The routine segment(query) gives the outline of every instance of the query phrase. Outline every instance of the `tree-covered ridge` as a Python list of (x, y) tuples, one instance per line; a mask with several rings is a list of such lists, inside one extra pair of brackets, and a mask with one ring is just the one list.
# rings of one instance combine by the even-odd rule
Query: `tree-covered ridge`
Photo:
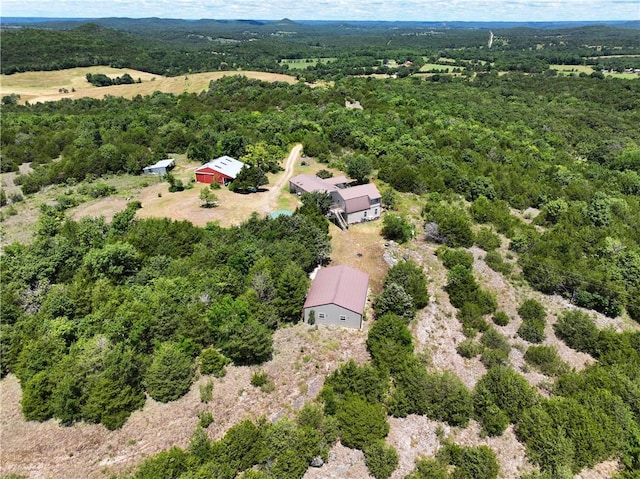
[[(172, 76), (204, 71), (244, 69), (286, 72), (290, 66), (282, 59), (332, 58), (332, 62), (311, 62), (302, 73), (307, 79), (334, 79), (349, 75), (395, 72), (402, 74), (418, 71), (426, 59), (434, 62), (443, 57), (456, 60), (454, 65), (467, 72), (494, 70), (537, 72), (547, 71), (550, 64), (593, 65), (599, 68), (638, 67), (637, 29), (608, 26), (585, 26), (577, 28), (505, 28), (499, 25), (492, 27), (495, 37), (492, 47), (488, 49), (489, 27), (475, 28), (401, 22), (362, 23), (354, 22), (310, 24), (287, 21), (275, 22), (219, 21), (212, 20), (186, 21), (159, 19), (96, 19), (93, 23), (53, 22), (17, 29), (2, 30), (3, 52), (0, 71), (10, 74), (21, 71), (48, 70), (105, 64)], [(409, 68), (388, 67), (389, 61), (402, 65), (409, 60), (413, 63)], [(624, 56), (616, 58), (601, 58), (612, 54)]]
[[(518, 254), (526, 279), (540, 291), (563, 294), (575, 303), (614, 316), (626, 310), (638, 319), (640, 199), (640, 83), (590, 78), (546, 78), (535, 76), (486, 74), (467, 81), (428, 82), (416, 79), (399, 80), (345, 79), (331, 87), (321, 88), (229, 78), (212, 83), (207, 93), (176, 96), (158, 93), (146, 98), (65, 101), (28, 106), (4, 105), (2, 118), (3, 168), (14, 169), (23, 161), (33, 161), (35, 172), (17, 178), (26, 194), (37, 190), (45, 184), (70, 182), (107, 173), (136, 172), (153, 159), (164, 158), (168, 152), (186, 152), (188, 157), (202, 161), (224, 154), (241, 158), (258, 152), (271, 158), (293, 142), (303, 142), (307, 154), (343, 166), (359, 155), (369, 158), (379, 178), (400, 192), (432, 193), (425, 209), (425, 223), (438, 226), (447, 241), (474, 242), (469, 229), (471, 222), (490, 224), (510, 239), (511, 249)], [(530, 207), (542, 210), (531, 225), (511, 214), (510, 207), (522, 211)], [(453, 195), (463, 198), (460, 214), (436, 205)], [(343, 107), (344, 97), (359, 99), (365, 110), (348, 110)]]
[(297, 321), (308, 286), (307, 273), (328, 258), (330, 247), (323, 217), (296, 214), (273, 220), (253, 218), (237, 228), (224, 229), (214, 226), (202, 229), (185, 222), (134, 218), (137, 205), (131, 204), (108, 224), (92, 217), (75, 222), (54, 209), (44, 208), (32, 246), (14, 245), (5, 248), (2, 258), (2, 375), (15, 372), (23, 388), (22, 409), (26, 419), (43, 420), (54, 417), (67, 424), (82, 420), (116, 428), (124, 424), (130, 413), (144, 404), (145, 392), (161, 402), (175, 400), (188, 391), (195, 374), (195, 359), (203, 348), (214, 347), (236, 364), (257, 364), (272, 358), (272, 331), (282, 323)]

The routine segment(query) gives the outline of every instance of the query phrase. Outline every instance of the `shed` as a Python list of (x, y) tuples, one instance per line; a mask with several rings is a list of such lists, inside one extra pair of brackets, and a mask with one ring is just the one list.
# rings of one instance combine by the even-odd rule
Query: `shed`
[(195, 170), (196, 181), (209, 184), (216, 182), (224, 186), (234, 179), (245, 165), (244, 163), (228, 156), (222, 156), (211, 161), (203, 165)]
[(309, 324), (309, 316), (312, 310), (315, 316), (315, 323), (321, 325), (333, 325), (357, 329), (361, 329), (364, 310), (368, 293), (369, 275), (363, 272), (345, 265), (320, 268), (314, 279), (304, 304), (304, 321)]
[(149, 166), (143, 168), (143, 174), (150, 174), (165, 175), (171, 169), (175, 166), (175, 159), (164, 159), (159, 161), (153, 165)]

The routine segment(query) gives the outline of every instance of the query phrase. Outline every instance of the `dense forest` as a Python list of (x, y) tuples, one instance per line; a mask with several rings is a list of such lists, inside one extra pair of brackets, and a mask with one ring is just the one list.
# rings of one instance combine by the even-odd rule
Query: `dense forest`
[[(544, 43), (556, 38), (554, 30), (498, 32), (496, 50), (472, 46), (486, 43), (486, 31), (463, 31), (454, 39), (402, 31), (392, 37), (341, 26), (347, 33), (336, 38), (309, 24), (303, 39), (275, 35), (297, 24), (282, 22), (270, 25), (258, 42), (242, 42), (243, 33), (263, 24), (232, 24), (224, 31), (229, 43), (210, 40), (223, 55), (205, 54), (198, 36), (189, 46), (182, 28), (141, 38), (89, 24), (72, 29), (3, 31), (3, 72), (111, 63), (164, 74), (242, 66), (276, 71), (282, 58), (332, 56), (335, 62), (314, 64), (309, 72), (335, 81), (319, 87), (229, 77), (211, 83), (206, 92), (175, 95), (158, 92), (146, 97), (65, 100), (23, 105), (3, 100), (0, 118), (3, 173), (30, 162), (33, 171), (15, 176), (26, 197), (52, 185), (100, 187), (96, 179), (113, 174), (139, 174), (142, 167), (175, 152), (202, 163), (224, 153), (273, 172), (292, 143), (303, 143), (305, 154), (347, 172), (363, 166), (383, 188), (383, 204), (392, 210), (399, 198), (417, 207), (410, 218), (402, 211), (384, 213), (382, 235), (407, 243), (415, 226), (422, 235), (412, 241), (438, 243), (437, 259), (446, 269), (446, 293), (465, 336), (456, 351), (463, 358), (479, 358), (486, 371), (472, 389), (453, 373), (438, 371), (416, 350), (410, 327), (429, 300), (425, 271), (412, 261), (401, 261), (390, 268), (374, 301), (373, 322), (366, 339), (368, 363), (347, 362), (327, 376), (317, 399), (288, 418), (239, 422), (215, 442), (206, 435), (207, 417), (202, 417), (187, 449), (176, 447), (145, 460), (130, 477), (301, 478), (311, 462), (328, 459), (328, 450), (339, 440), (346, 447), (362, 450), (367, 468), (375, 479), (387, 479), (398, 466), (398, 452), (385, 442), (391, 417), (423, 416), (460, 429), (477, 420), (487, 437), (501, 436), (510, 426), (536, 469), (526, 479), (565, 478), (608, 459), (619, 461), (618, 478), (632, 479), (640, 467), (640, 333), (599, 329), (588, 313), (576, 308), (561, 312), (552, 332), (569, 347), (595, 360), (579, 372), (568, 367), (545, 341), (546, 307), (534, 299), (523, 300), (516, 311), (523, 322), (515, 334), (526, 343), (525, 361), (549, 378), (543, 394), (509, 364), (510, 341), (499, 330), (510, 322), (494, 294), (477, 280), (471, 246), (486, 251), (485, 263), (508, 278), (515, 267), (530, 287), (608, 316), (640, 321), (640, 82), (585, 75), (570, 77), (548, 75), (547, 64), (600, 56), (603, 50), (577, 50), (595, 38), (635, 53), (637, 31), (599, 27), (563, 31), (571, 47), (545, 48), (526, 54), (526, 69), (520, 61), (534, 36)], [(58, 419), (63, 426), (83, 421), (117, 429), (150, 397), (165, 403), (187, 394), (197, 374), (223, 376), (227, 365), (256, 365), (272, 359), (274, 330), (299, 321), (311, 271), (331, 258), (328, 222), (315, 196), (306, 196), (294, 215), (262, 219), (256, 214), (236, 227), (197, 227), (188, 222), (135, 217), (141, 205), (133, 201), (108, 223), (102, 218), (71, 219), (65, 212), (73, 203), (72, 193), (63, 193), (51, 204), (42, 205), (31, 243), (6, 245), (0, 258), (2, 291), (1, 375), (15, 374), (22, 388), (21, 410), (28, 420)], [(468, 447), (445, 440), (436, 457), (419, 460), (408, 478), (496, 478), (500, 472), (495, 452), (486, 446)], [(379, 79), (350, 76), (382, 59), (419, 60), (440, 53), (475, 71), (467, 75), (440, 74)], [(14, 48), (27, 37), (33, 56), (17, 55)], [(504, 76), (483, 66), (483, 62), (503, 63)], [(256, 372), (251, 385), (268, 386), (268, 379)], [(358, 101), (362, 109), (345, 109), (345, 101)], [(63, 43), (70, 53), (57, 55)]]
[[(290, 21), (268, 22), (217, 21), (213, 20), (187, 21), (156, 19), (137, 20), (123, 19), (98, 19), (93, 22), (47, 22), (39, 27), (8, 28), (2, 29), (3, 54), (0, 60), (0, 72), (7, 74), (24, 71), (56, 70), (78, 66), (108, 65), (172, 76), (204, 71), (246, 69), (286, 73), (290, 66), (282, 59), (330, 58), (335, 61), (308, 64), (301, 73), (307, 80), (334, 79), (356, 74), (417, 72), (425, 61), (435, 61), (443, 57), (454, 59), (457, 66), (469, 72), (491, 69), (535, 73), (546, 71), (550, 64), (591, 65), (597, 70), (604, 68), (640, 68), (637, 23), (630, 22), (627, 28), (599, 25), (577, 28), (505, 28), (498, 23), (492, 30), (496, 38), (488, 49), (489, 28), (452, 28), (448, 26), (382, 22), (377, 24), (341, 23), (311, 24)], [(409, 69), (388, 66), (389, 59), (401, 65), (408, 61), (413, 62)]]
[(111, 429), (121, 427), (132, 411), (144, 405), (145, 391), (154, 399), (165, 402), (177, 399), (187, 392), (195, 375), (195, 359), (206, 348), (217, 347), (209, 363), (259, 364), (272, 357), (271, 333), (279, 324), (298, 321), (298, 311), (308, 289), (307, 274), (330, 256), (326, 219), (310, 206), (302, 213), (273, 220), (255, 218), (236, 229), (196, 228), (189, 223), (164, 220), (137, 220), (133, 217), (139, 205), (132, 203), (107, 225), (102, 219), (69, 220), (58, 209), (43, 209), (32, 246), (15, 245), (4, 249), (2, 275), (3, 293), (2, 376), (13, 371), (23, 386), (22, 410), (27, 419), (43, 421), (53, 416), (66, 425), (81, 420), (103, 424)]

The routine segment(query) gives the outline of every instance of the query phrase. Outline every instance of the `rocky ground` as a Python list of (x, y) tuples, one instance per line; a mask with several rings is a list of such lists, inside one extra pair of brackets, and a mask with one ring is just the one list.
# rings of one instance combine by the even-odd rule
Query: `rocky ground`
[[(175, 445), (186, 447), (196, 426), (199, 412), (211, 411), (215, 420), (207, 430), (211, 439), (219, 439), (233, 425), (244, 419), (264, 417), (272, 421), (291, 414), (317, 395), (327, 374), (351, 358), (361, 363), (369, 360), (365, 342), (370, 320), (362, 331), (310, 327), (300, 324), (279, 330), (274, 335), (275, 353), (273, 360), (259, 367), (230, 367), (224, 378), (200, 377), (187, 395), (175, 402), (162, 404), (149, 399), (143, 409), (134, 413), (122, 429), (110, 432), (100, 425), (78, 424), (71, 427), (62, 427), (52, 420), (44, 423), (26, 422), (21, 416), (19, 402), (21, 393), (17, 379), (11, 375), (0, 382), (0, 423), (1, 445), (0, 476), (18, 472), (32, 478), (101, 478), (131, 470), (144, 458)], [(476, 359), (465, 359), (457, 354), (456, 347), (464, 338), (460, 324), (443, 288), (446, 283), (446, 271), (434, 254), (436, 246), (418, 239), (406, 248), (391, 242), (384, 246), (380, 237), (367, 249), (362, 234), (373, 226), (366, 224), (361, 232), (356, 227), (339, 237), (340, 232), (333, 231), (337, 261), (349, 263), (367, 262), (372, 275), (382, 275), (386, 265), (404, 258), (410, 258), (422, 265), (429, 276), (430, 303), (411, 324), (417, 352), (427, 355), (434, 370), (449, 370), (457, 375), (471, 389), (487, 369)], [(483, 437), (478, 424), (472, 421), (467, 428), (453, 428), (425, 417), (411, 416), (403, 419), (391, 418), (388, 440), (400, 453), (400, 464), (391, 479), (402, 478), (413, 469), (415, 459), (434, 456), (445, 437), (463, 445), (487, 445), (495, 450), (499, 460), (501, 478), (516, 478), (533, 467), (526, 460), (524, 447), (516, 438), (511, 427), (501, 436), (494, 438)], [(498, 328), (512, 343), (511, 364), (545, 395), (549, 378), (528, 368), (523, 359), (526, 344), (515, 335), (520, 322), (515, 311), (524, 298), (534, 298), (542, 302), (548, 311), (547, 344), (555, 345), (564, 361), (579, 370), (593, 360), (589, 356), (571, 350), (554, 336), (552, 326), (561, 312), (572, 307), (564, 298), (544, 296), (532, 291), (521, 281), (509, 281), (489, 268), (483, 261), (484, 251), (473, 248), (475, 274), (481, 284), (497, 294), (500, 308), (513, 319), (508, 326)], [(336, 444), (331, 451), (329, 460), (322, 468), (309, 468), (304, 479), (336, 478), (369, 478), (362, 453)], [(578, 475), (582, 479), (603, 479), (611, 477), (617, 466), (616, 461), (608, 461)], [(249, 384), (255, 370), (265, 371), (275, 384), (274, 392), (266, 393)], [(635, 327), (623, 320), (594, 315), (600, 326), (620, 329)], [(199, 387), (209, 381), (213, 382), (213, 398), (207, 405), (200, 400)], [(377, 289), (381, 283), (376, 277)]]

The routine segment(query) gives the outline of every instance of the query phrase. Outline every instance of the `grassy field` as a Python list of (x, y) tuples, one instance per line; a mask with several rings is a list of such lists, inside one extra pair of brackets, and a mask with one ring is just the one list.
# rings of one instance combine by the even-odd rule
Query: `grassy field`
[[(0, 75), (0, 96), (18, 94), (22, 103), (26, 101), (35, 102), (55, 101), (64, 98), (74, 99), (83, 97), (102, 98), (107, 95), (131, 98), (137, 95), (149, 95), (156, 91), (177, 94), (185, 92), (200, 92), (206, 90), (211, 80), (216, 80), (226, 76), (243, 75), (249, 78), (258, 79), (266, 81), (281, 81), (294, 84), (297, 80), (293, 76), (270, 73), (246, 71), (227, 71), (199, 73), (176, 77), (166, 77), (129, 69), (118, 69), (105, 66), (76, 68), (49, 72), (26, 72), (9, 75)], [(129, 73), (135, 80), (141, 79), (142, 83), (127, 85), (117, 85), (106, 87), (96, 87), (87, 82), (86, 73), (103, 73), (111, 77), (121, 76), (125, 73)]]
[[(436, 70), (440, 73), (452, 73), (455, 67), (456, 66), (442, 64), (430, 63), (426, 63), (420, 68), (420, 72), (428, 72)], [(461, 68), (463, 67), (458, 67)]]
[[(548, 66), (551, 69), (557, 70), (559, 75), (567, 75), (574, 74), (578, 75), (582, 73), (589, 75), (594, 72), (593, 68), (588, 65), (567, 65), (553, 64)], [(632, 73), (606, 73), (605, 76), (607, 77), (625, 79), (635, 79), (640, 78), (640, 76), (636, 74)]]
[(303, 70), (310, 66), (314, 66), (320, 63), (326, 64), (332, 62), (337, 59), (333, 57), (328, 57), (326, 58), (315, 58), (293, 59), (282, 59), (280, 62), (281, 65), (288, 65), (289, 70)]

